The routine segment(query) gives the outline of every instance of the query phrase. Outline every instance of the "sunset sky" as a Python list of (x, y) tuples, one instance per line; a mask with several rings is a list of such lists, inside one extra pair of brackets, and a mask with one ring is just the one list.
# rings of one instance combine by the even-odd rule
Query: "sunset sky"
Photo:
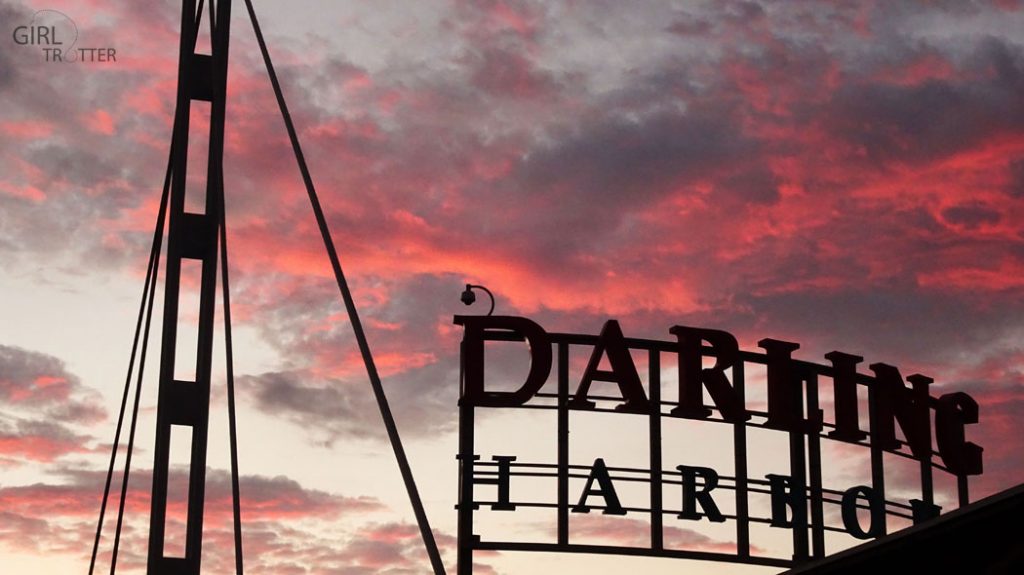
[[(985, 474), (970, 483), (974, 499), (1024, 483), (1024, 2), (1017, 0), (625, 1), (607, 0), (265, 0), (254, 2), (449, 572), (454, 571), (459, 340), (453, 314), (481, 313), (458, 302), (465, 283), (482, 283), (495, 293), (498, 314), (530, 316), (550, 331), (598, 334), (606, 319), (617, 318), (627, 336), (669, 340), (673, 324), (728, 330), (748, 350), (767, 337), (802, 343), (794, 357), (820, 363), (834, 349), (864, 357), (935, 378), (933, 394), (966, 390), (980, 403), (980, 424), (968, 427), (968, 439), (984, 447)], [(166, 162), (176, 86), (180, 8), (178, 1), (0, 1), (0, 563), (0, 573), (42, 575), (86, 574)], [(429, 566), (244, 8), (235, 0), (224, 154), (247, 573), (288, 575), (428, 573)], [(222, 342), (215, 345), (204, 572), (229, 573), (233, 565)], [(148, 362), (118, 573), (141, 573), (146, 557), (160, 323), (156, 324)], [(723, 573), (721, 566), (654, 559), (478, 553), (479, 574), (662, 572)], [(483, 456), (521, 454), (554, 439), (540, 415), (511, 412), (482, 421)], [(37, 17), (65, 32), (78, 28), (77, 47), (114, 48), (116, 61), (47, 62), (41, 46), (16, 43), (13, 31)], [(629, 424), (584, 420), (590, 456), (632, 466)], [(610, 531), (594, 517), (573, 518), (581, 536), (641, 546), (647, 518), (632, 515)], [(668, 537), (700, 550), (728, 547), (730, 533), (667, 519)], [(517, 539), (554, 537), (550, 515), (492, 518)], [(699, 440), (711, 466), (725, 436), (712, 429)], [(865, 466), (836, 458), (832, 471), (854, 482)], [(113, 516), (109, 514), (98, 573), (108, 571)], [(779, 569), (746, 567), (726, 571), (766, 575)], [(774, 451), (759, 454), (770, 468)]]

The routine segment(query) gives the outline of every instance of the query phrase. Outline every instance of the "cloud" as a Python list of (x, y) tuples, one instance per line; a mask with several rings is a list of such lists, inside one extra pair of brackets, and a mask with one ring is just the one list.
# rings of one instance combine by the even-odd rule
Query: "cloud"
[[(724, 326), (751, 340), (766, 334), (805, 342), (810, 355), (841, 348), (900, 365), (915, 365), (940, 378), (950, 353), (981, 353), (987, 340), (1011, 333), (1019, 308), (1013, 269), (1021, 246), (1018, 209), (1006, 201), (1007, 171), (1020, 147), (1017, 102), (1022, 57), (1016, 39), (995, 36), (957, 41), (932, 33), (909, 39), (897, 32), (920, 17), (947, 18), (954, 7), (905, 4), (877, 8), (730, 3), (696, 9), (687, 17), (712, 24), (697, 31), (736, 43), (696, 54), (653, 54), (623, 74), (621, 83), (598, 90), (587, 74), (550, 52), (573, 39), (551, 34), (551, 12), (521, 14), (519, 5), (460, 6), (460, 45), (447, 60), (412, 72), (398, 65), (374, 69), (335, 57), (307, 74), (287, 61), (288, 75), (313, 89), (289, 94), (315, 168), (345, 157), (346, 170), (316, 169), (346, 264), (365, 318), (374, 318), (369, 335), (385, 376), (390, 393), (402, 423), (417, 433), (450, 428), (451, 393), (440, 382), (455, 380), (455, 336), (436, 340), (408, 335), (440, 332), (452, 310), (447, 282), (480, 281), (495, 290), (504, 313), (534, 314), (547, 325), (590, 326), (613, 314), (641, 331), (660, 334), (671, 322)], [(245, 162), (288, 191), (243, 201), (236, 250), (246, 315), (289, 364), (249, 378), (259, 409), (297, 421), (312, 421), (320, 441), (379, 429), (357, 354), (292, 171), (270, 145), (278, 131), (253, 124)], [(544, 107), (533, 107), (530, 94), (504, 89), (508, 102), (495, 101), (489, 87), (470, 82), (485, 54), (511, 54), (524, 75), (533, 74), (541, 61), (551, 84)], [(394, 319), (395, 309), (422, 309), (416, 321)], [(657, 28), (681, 49), (689, 40), (663, 28)], [(806, 38), (836, 38), (818, 49)], [(968, 12), (985, 15), (989, 7), (977, 2)], [(245, 106), (273, 105), (252, 95)]]
[[(599, 515), (574, 515), (571, 519), (570, 533), (576, 542), (598, 541), (603, 544), (611, 544), (627, 547), (646, 548), (650, 546), (651, 530), (649, 522), (640, 520), (617, 517), (606, 517)], [(729, 541), (717, 541), (697, 531), (666, 524), (663, 528), (665, 548), (724, 553), (736, 553), (736, 543)], [(764, 551), (752, 544), (751, 552), (758, 553)], [(551, 531), (551, 536), (555, 535), (556, 531)], [(549, 529), (549, 524), (543, 527)]]
[[(271, 37), (275, 62), (400, 428), (417, 438), (452, 430), (458, 369), (457, 293), (466, 282), (486, 284), (497, 296), (498, 313), (531, 315), (551, 330), (595, 332), (607, 317), (620, 318), (628, 333), (660, 337), (675, 323), (731, 329), (745, 342), (768, 336), (803, 342), (799, 355), (815, 361), (834, 348), (935, 376), (941, 386), (969, 388), (983, 402), (979, 438), (988, 447), (983, 491), (1020, 482), (1016, 381), (1012, 375), (1022, 313), (1024, 149), (1024, 53), (1019, 2), (711, 2), (689, 5), (685, 13), (666, 5), (544, 3), (496, 0), (437, 5), (408, 31), (407, 22), (384, 10), (371, 19), (340, 5), (322, 21), (349, 23), (372, 43), (320, 33)], [(124, 2), (73, 15), (92, 39), (117, 45), (117, 66), (52, 68), (15, 50), (0, 50), (0, 259), (7, 269), (71, 283), (141, 275), (166, 160), (176, 75), (177, 7), (167, 4), (143, 14)], [(225, 160), (235, 317), (280, 356), (276, 366), (239, 367), (239, 399), (273, 417), (301, 424), (317, 442), (382, 436), (376, 408), (252, 37), (243, 26), (234, 34)], [(103, 416), (91, 394), (52, 357), (0, 347), (2, 461), (58, 462), (90, 444), (89, 426)], [(336, 569), (410, 569), (403, 547), (382, 547), (369, 535)], [(274, 539), (283, 528), (267, 519), (252, 536), (281, 557), (276, 573), (305, 573), (304, 538)], [(66, 542), (65, 533), (23, 518), (42, 544)], [(27, 8), (0, 3), (4, 23), (30, 18)], [(496, 361), (493, 374), (514, 377), (512, 362)], [(323, 538), (308, 547), (327, 554)]]
[(14, 465), (22, 464), (28, 461), (49, 462), (66, 455), (89, 452), (86, 443), (92, 439), (88, 436), (74, 433), (65, 425), (43, 421), (19, 420), (11, 421), (5, 417), (5, 421), (0, 422), (0, 453), (5, 464)]
[[(125, 6), (99, 8), (98, 22), (86, 21), (85, 15), (69, 10), (81, 26), (80, 43), (118, 42), (120, 61), (103, 66), (84, 63), (64, 64), (44, 61), (39, 46), (7, 46), (0, 57), (0, 76), (8, 87), (0, 92), (0, 103), (5, 109), (4, 138), (0, 139), (4, 180), (0, 190), (0, 247), (6, 264), (16, 270), (41, 256), (64, 265), (88, 260), (90, 266), (111, 269), (133, 264), (143, 259), (153, 217), (150, 211), (143, 223), (122, 221), (141, 202), (159, 186), (170, 135), (168, 109), (149, 99), (150, 108), (125, 104), (174, 83), (173, 54), (159, 44), (176, 34), (176, 24), (164, 17), (169, 11), (156, 10), (149, 19), (129, 23), (137, 34), (129, 43), (100, 22), (120, 21), (129, 24)], [(24, 7), (5, 2), (1, 8), (7, 15), (4, 22), (31, 22), (32, 12)]]
[[(360, 528), (350, 542), (339, 549), (333, 560), (348, 566), (343, 573), (387, 573), (392, 574), (421, 572), (425, 565), (425, 553), (418, 527), (404, 523), (392, 523), (374, 524), (370, 523)], [(440, 549), (449, 552), (454, 551), (455, 539), (449, 535), (435, 534)]]
[[(301, 426), (320, 443), (328, 447), (340, 438), (385, 438), (385, 432), (380, 413), (368, 381), (343, 381), (335, 379), (320, 379), (303, 372), (271, 373), (245, 377), (239, 384), (248, 387), (255, 406), (266, 413), (283, 418)], [(451, 408), (456, 399), (457, 373), (449, 366), (416, 369), (410, 375), (385, 378), (383, 383), (391, 408), (400, 427), (415, 436), (440, 433), (453, 430), (455, 424)], [(431, 381), (434, 387), (427, 387), (421, 382)], [(442, 386), (451, 388), (446, 391), (439, 391)], [(428, 379), (431, 373), (437, 374), (434, 379)]]
[(1024, 127), (1024, 109), (1015, 98), (1024, 86), (1022, 57), (1020, 47), (992, 38), (981, 44), (964, 62), (964, 70), (955, 78), (929, 80), (912, 86), (898, 86), (876, 83), (849, 83), (834, 94), (828, 116), (835, 125), (831, 128), (835, 135), (866, 151), (868, 160), (883, 165), (899, 162), (933, 161), (1019, 131)]
[(0, 415), (0, 458), (9, 465), (23, 464), (28, 461), (48, 462), (70, 454), (88, 452), (93, 438), (78, 431), (83, 427), (102, 421), (106, 415), (97, 392), (81, 383), (77, 376), (68, 372), (63, 362), (52, 356), (12, 346), (0, 345), (0, 400), (4, 405), (4, 411)]
[(1024, 196), (1024, 159), (1012, 160), (1009, 165), (1010, 183), (1006, 190), (1009, 195), (1018, 198)]
[[(365, 520), (384, 509), (379, 501), (366, 497), (351, 497), (309, 489), (284, 476), (271, 477), (242, 475), (240, 485), (246, 565), (253, 573), (324, 573), (369, 566), (393, 573), (407, 572), (419, 562), (417, 551), (423, 552), (417, 529), (407, 524), (381, 524)], [(92, 547), (104, 473), (82, 468), (62, 468), (53, 471), (62, 482), (1, 487), (0, 494), (3, 522), (0, 526), (0, 546), (20, 552), (61, 553), (85, 559)], [(233, 546), (230, 474), (223, 470), (210, 469), (207, 476), (204, 522), (204, 563), (213, 568), (227, 569), (233, 562)], [(153, 478), (150, 471), (133, 471), (127, 502), (119, 568), (136, 569), (144, 565), (147, 546), (145, 521), (150, 508), (148, 492)], [(170, 474), (168, 540), (177, 544), (184, 530), (183, 517), (186, 470), (175, 467)], [(100, 565), (109, 564), (118, 493), (115, 487), (106, 520)], [(352, 531), (338, 530), (337, 524), (354, 524)], [(450, 537), (440, 539), (450, 548)], [(115, 486), (120, 486), (120, 477), (115, 477)]]
[(945, 220), (951, 224), (962, 226), (969, 229), (975, 229), (988, 224), (995, 224), (999, 222), (1001, 218), (1000, 212), (996, 210), (979, 203), (972, 203), (949, 207), (943, 210), (942, 214)]

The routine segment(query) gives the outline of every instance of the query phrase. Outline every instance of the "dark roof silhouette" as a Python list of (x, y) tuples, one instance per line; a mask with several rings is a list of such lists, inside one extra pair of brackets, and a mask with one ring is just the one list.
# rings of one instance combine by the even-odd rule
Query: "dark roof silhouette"
[(1024, 524), (1024, 483), (1016, 487), (988, 497), (927, 522), (857, 546), (785, 572), (779, 575), (859, 575), (872, 572), (933, 573), (953, 573), (987, 575), (1004, 575), (1024, 573), (1024, 539), (1021, 535)]

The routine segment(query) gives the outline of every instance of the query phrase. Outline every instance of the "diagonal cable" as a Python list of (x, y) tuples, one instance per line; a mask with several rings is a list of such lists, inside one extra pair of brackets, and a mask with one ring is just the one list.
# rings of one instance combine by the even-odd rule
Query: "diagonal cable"
[[(218, 221), (220, 245), (224, 331), (225, 335), (225, 351), (227, 398), (228, 408), (230, 461), (231, 469), (233, 525), (235, 560), (236, 566), (236, 575), (244, 575), (240, 495), (238, 464), (237, 431), (235, 401), (235, 388), (232, 327), (230, 304), (230, 289), (226, 221), (225, 195), (223, 181), (223, 154), (218, 154), (215, 170), (217, 200), (219, 204), (220, 221)], [(213, 1), (210, 5), (210, 17), (214, 30), (219, 25), (214, 19)]]
[(405, 453), (364, 332), (319, 200), (276, 74), (273, 67), (251, 0), (245, 0), (251, 21), (275, 94), (318, 225), (366, 368), (384, 423), (393, 450), (435, 575), (443, 575), (445, 570)]
[(154, 293), (153, 288), (155, 284), (154, 277), (158, 273), (161, 239), (163, 232), (163, 220), (168, 199), (169, 183), (171, 172), (171, 162), (169, 158), (161, 202), (145, 280), (142, 300), (140, 305), (127, 375), (108, 469), (106, 479), (89, 569), (89, 575), (93, 575), (106, 511), (117, 453), (120, 443), (121, 434), (133, 373), (147, 302), (151, 305)]
[[(135, 389), (133, 410), (126, 453), (125, 467), (122, 482), (110, 571), (111, 575), (115, 573), (122, 529), (125, 504), (127, 495), (138, 415), (141, 391), (149, 340), (149, 335), (155, 298), (150, 297), (147, 310), (137, 380)], [(165, 186), (165, 193), (162, 199), (160, 213), (157, 226), (158, 232), (156, 250), (159, 251), (162, 243), (163, 230), (169, 186)], [(155, 293), (158, 274), (158, 268), (156, 268), (152, 276), (150, 287), (151, 294)]]
[(234, 384), (233, 351), (230, 304), (230, 289), (228, 271), (228, 258), (226, 224), (226, 217), (224, 213), (224, 198), (222, 192), (220, 200), (221, 221), (219, 226), (221, 248), (224, 327), (225, 331), (226, 365), (227, 392), (229, 427), (231, 469), (234, 536), (237, 575), (243, 575), (243, 560), (238, 463), (237, 436)]
[[(126, 456), (126, 464), (122, 490), (120, 496), (119, 511), (110, 574), (115, 573), (117, 553), (123, 521), (123, 513), (131, 456), (134, 440), (135, 420), (137, 416), (139, 391), (143, 375), (145, 362), (144, 358), (148, 345), (148, 337), (155, 292), (167, 205), (169, 197), (173, 155), (173, 142), (169, 149), (168, 160), (161, 199), (144, 286), (144, 291), (139, 311), (127, 375), (105, 484), (89, 569), (89, 575), (93, 575), (109, 496), (116, 456), (120, 443), (120, 439), (141, 330), (145, 311), (146, 315), (145, 338), (138, 377), (129, 443)], [(196, 29), (201, 21), (204, 0), (199, 0), (196, 18)], [(193, 48), (197, 40), (197, 35), (193, 40)]]

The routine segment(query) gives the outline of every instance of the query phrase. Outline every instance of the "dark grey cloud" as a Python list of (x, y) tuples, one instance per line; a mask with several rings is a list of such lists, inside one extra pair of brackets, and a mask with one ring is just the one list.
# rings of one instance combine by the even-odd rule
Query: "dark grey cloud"
[(764, 18), (766, 14), (765, 8), (758, 2), (745, 0), (733, 0), (731, 1), (722, 3), (723, 7), (722, 14), (728, 19), (745, 24)]
[(692, 36), (697, 37), (703, 36), (707, 34), (712, 30), (713, 26), (712, 21), (687, 14), (682, 14), (673, 22), (667, 27), (667, 31), (683, 37), (688, 37)]
[(726, 179), (723, 183), (722, 196), (731, 196), (739, 205), (763, 205), (776, 203), (780, 198), (778, 187), (781, 179), (768, 169), (762, 166), (754, 166), (753, 168)]
[(846, 140), (866, 151), (868, 160), (883, 165), (893, 162), (918, 162), (936, 160), (978, 145), (987, 139), (1024, 130), (1024, 104), (1019, 96), (1024, 90), (1024, 49), (999, 38), (989, 38), (978, 45), (962, 62), (964, 75), (948, 79), (934, 79), (911, 85), (901, 85), (867, 82), (849, 82), (839, 88), (824, 111), (826, 121), (837, 138)]
[[(291, 358), (292, 369), (244, 376), (239, 382), (239, 393), (249, 398), (259, 410), (299, 424), (318, 441), (328, 444), (342, 437), (384, 438), (383, 422), (346, 316), (342, 311), (336, 287), (326, 286), (293, 294), (286, 305), (273, 305), (260, 310), (261, 335), (284, 356)], [(456, 403), (458, 386), (457, 339), (450, 335), (444, 343), (434, 334), (450, 325), (452, 314), (462, 312), (458, 297), (463, 286), (460, 277), (420, 275), (401, 282), (387, 281), (388, 295), (385, 301), (361, 300), (360, 311), (390, 405), (401, 431), (418, 435), (437, 433), (453, 429), (452, 406)]]
[[(627, 205), (638, 208), (670, 191), (671, 184), (680, 180), (692, 182), (728, 169), (728, 165), (757, 150), (757, 144), (742, 133), (733, 119), (717, 110), (698, 109), (690, 113), (660, 113), (647, 118), (612, 117), (604, 121), (593, 122), (569, 131), (551, 145), (542, 145), (530, 151), (521, 167), (522, 189), (531, 194), (549, 193), (560, 188), (587, 199), (587, 203), (609, 214), (618, 214)], [(573, 211), (586, 206), (581, 200)]]
[[(171, 10), (158, 9), (150, 13), (150, 20), (132, 25), (142, 40), (127, 43), (110, 22), (116, 20), (109, 13), (80, 29), (79, 45), (120, 47), (121, 61), (104, 65), (46, 62), (39, 47), (15, 45), (5, 29), (5, 46), (0, 52), (0, 108), (4, 108), (3, 136), (0, 140), (0, 170), (4, 175), (5, 188), (0, 194), (0, 256), (11, 269), (23, 269), (42, 258), (59, 265), (74, 266), (85, 257), (92, 266), (110, 270), (143, 259), (149, 238), (134, 232), (136, 222), (124, 222), (123, 217), (159, 197), (159, 187), (166, 160), (166, 150), (157, 150), (143, 142), (170, 136), (169, 121), (157, 110), (138, 110), (148, 90), (159, 81), (154, 70), (142, 71), (135, 64), (147, 58), (145, 42), (164, 26), (177, 26), (165, 17)], [(32, 21), (32, 10), (5, 2), (2, 6), (4, 26)], [(32, 198), (9, 193), (19, 189), (33, 190)], [(121, 223), (120, 229), (109, 230), (111, 223)], [(166, 105), (173, 106), (173, 98), (169, 94)], [(77, 14), (71, 9), (67, 13), (73, 20)], [(113, 125), (102, 124), (108, 116)]]
[(56, 181), (74, 182), (75, 185), (87, 189), (108, 182), (118, 176), (121, 170), (114, 158), (100, 155), (99, 151), (90, 149), (72, 148), (63, 144), (44, 143), (31, 147), (23, 157)]
[(492, 96), (513, 98), (522, 100), (547, 96), (558, 88), (556, 83), (550, 74), (536, 68), (534, 64), (519, 51), (495, 48), (488, 48), (483, 50), (473, 58), (474, 70), (471, 77), (473, 86)]
[(99, 404), (97, 393), (83, 384), (78, 377), (68, 371), (64, 363), (56, 357), (22, 348), (0, 344), (0, 397), (10, 409), (33, 411), (52, 419), (68, 423), (92, 423), (104, 417), (104, 413)]
[(98, 393), (83, 384), (78, 377), (68, 371), (62, 361), (52, 356), (11, 346), (0, 345), (0, 401), (4, 405), (0, 415), (0, 438), (5, 444), (5, 456), (13, 465), (31, 461), (50, 461), (70, 454), (86, 452), (92, 449), (94, 438), (81, 430), (104, 419), (105, 415)]
[(304, 372), (266, 373), (254, 376), (246, 376), (240, 379), (240, 385), (244, 386), (258, 409), (301, 425), (325, 446), (329, 446), (340, 437), (382, 437), (382, 426), (371, 420), (375, 407), (368, 384), (361, 389), (337, 380), (320, 380)]
[[(8, 90), (16, 84), (18, 77), (15, 51), (10, 48), (14, 47), (9, 44), (2, 50), (0, 50), (0, 90)], [(7, 2), (2, 2), (0, 5), (0, 21), (7, 23), (13, 23), (22, 21), (27, 14), (27, 11), (18, 6), (13, 5)], [(6, 42), (11, 38), (5, 38)], [(9, 31), (4, 30), (5, 34)]]
[(1006, 190), (1009, 195), (1016, 198), (1024, 198), (1024, 159), (1012, 160), (1009, 166), (1010, 178), (1009, 185)]
[(1001, 216), (999, 211), (991, 207), (978, 202), (973, 202), (954, 206), (944, 209), (942, 213), (944, 219), (951, 224), (964, 226), (969, 229), (975, 229), (984, 224), (994, 224), (1000, 222)]
[(845, 289), (829, 293), (812, 293), (805, 291), (768, 296), (743, 297), (742, 301), (750, 310), (749, 315), (737, 317), (729, 322), (738, 330), (751, 331), (749, 321), (756, 321), (758, 334), (765, 332), (801, 334), (801, 339), (821, 353), (830, 351), (827, 347), (874, 357), (876, 361), (898, 364), (912, 362), (917, 365), (945, 365), (949, 358), (966, 352), (984, 354), (992, 343), (1012, 338), (1024, 313), (1020, 305), (985, 311), (973, 306), (965, 306), (959, 296), (923, 292), (912, 285), (894, 286), (876, 286), (869, 290)]

